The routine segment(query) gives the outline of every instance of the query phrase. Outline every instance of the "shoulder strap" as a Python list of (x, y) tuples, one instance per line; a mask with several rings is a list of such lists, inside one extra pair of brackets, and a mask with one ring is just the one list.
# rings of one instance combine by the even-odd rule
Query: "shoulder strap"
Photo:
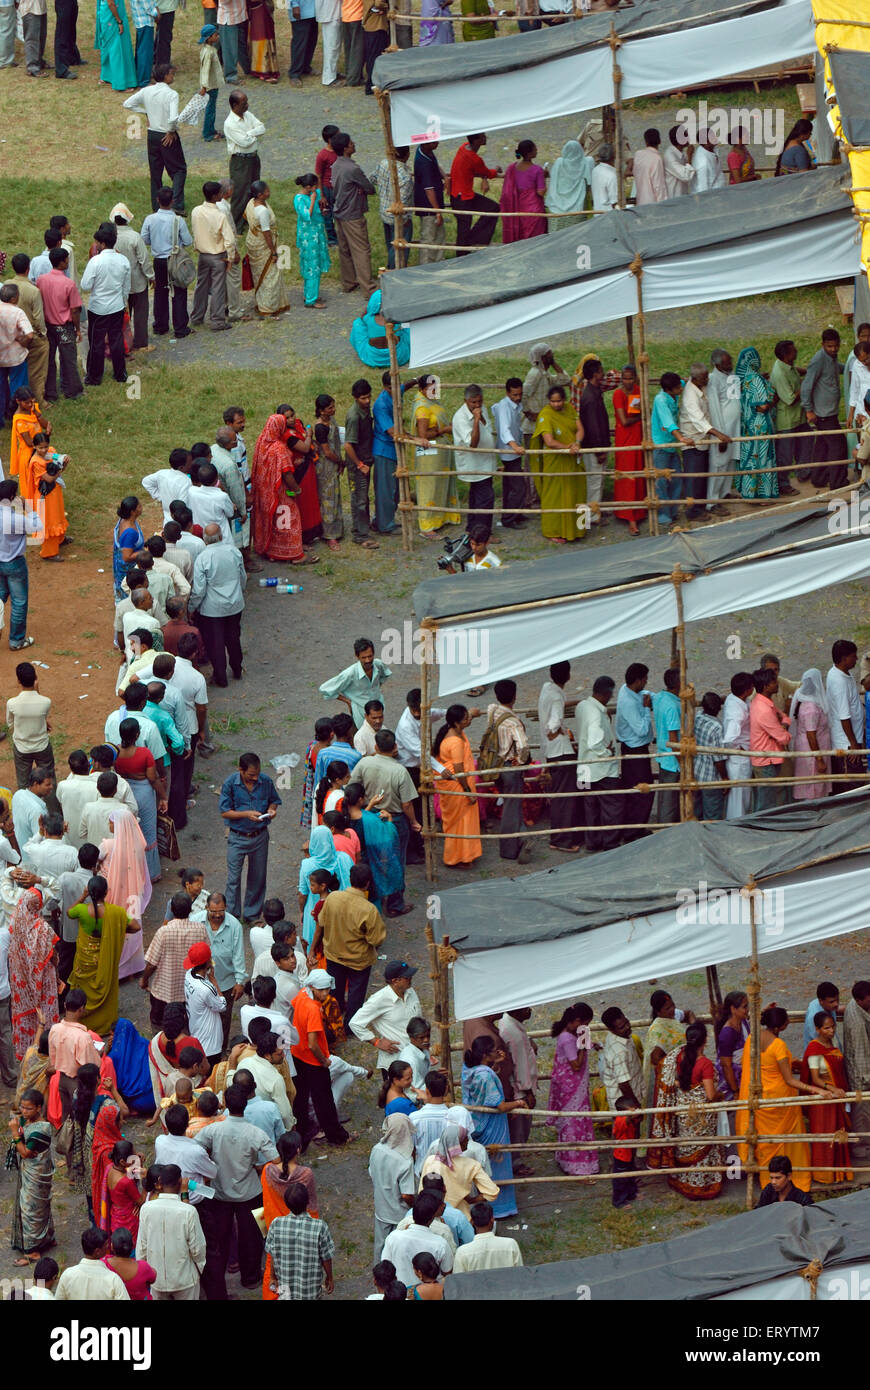
[(177, 214), (173, 214), (173, 226), (172, 251), (173, 255), (178, 249), (178, 230), (179, 218)]

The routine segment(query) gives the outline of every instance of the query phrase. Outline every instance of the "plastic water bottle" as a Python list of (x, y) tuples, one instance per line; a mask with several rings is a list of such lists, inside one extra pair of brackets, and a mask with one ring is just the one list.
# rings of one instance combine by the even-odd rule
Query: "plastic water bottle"
[(280, 582), (278, 576), (262, 578), (259, 581), (259, 587), (264, 588), (276, 588)]
[(289, 583), (281, 583), (276, 586), (276, 592), (286, 594), (295, 594), (303, 592), (303, 586)]

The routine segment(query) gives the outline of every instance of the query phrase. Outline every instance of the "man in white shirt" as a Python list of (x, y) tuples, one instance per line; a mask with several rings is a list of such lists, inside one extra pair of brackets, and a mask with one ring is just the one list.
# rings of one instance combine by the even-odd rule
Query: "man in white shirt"
[(194, 524), (204, 528), (214, 522), (220, 527), (222, 540), (232, 543), (232, 534), (230, 523), (235, 514), (235, 507), (230, 497), (218, 484), (218, 471), (211, 462), (200, 462), (198, 466), (199, 485), (191, 488), (188, 504), (193, 515)]
[[(723, 726), (723, 746), (748, 750), (750, 746), (750, 727), (749, 700), (755, 692), (754, 680), (750, 673), (738, 672), (730, 680), (730, 691), (725, 700), (722, 716)], [(750, 813), (752, 787), (748, 786), (729, 787), (726, 804), (726, 819), (735, 819)], [(751, 778), (752, 767), (750, 758), (732, 754), (725, 759), (728, 780), (747, 780)]]
[(199, 1301), (200, 1277), (205, 1264), (206, 1243), (198, 1213), (192, 1206), (181, 1202), (181, 1168), (176, 1164), (166, 1164), (161, 1173), (161, 1193), (141, 1207), (136, 1252), (137, 1259), (146, 1261), (157, 1271), (157, 1277), (151, 1288), (153, 1299), (160, 1301)]
[[(193, 561), (194, 557), (191, 550), (179, 543), (182, 533), (181, 528), (176, 521), (172, 519), (170, 514), (170, 520), (164, 519), (164, 525), (162, 535), (166, 543), (165, 558), (179, 568), (185, 579), (190, 583), (192, 578)], [(199, 540), (198, 536), (190, 538)], [(201, 541), (198, 549), (202, 548)]]
[[(185, 571), (176, 563), (166, 557), (167, 547), (165, 539), (160, 535), (154, 535), (146, 539), (145, 551), (152, 557), (153, 564), (150, 570), (145, 571), (149, 588), (152, 589), (155, 579), (168, 578), (170, 590), (162, 602), (169, 617), (168, 601), (169, 596), (185, 600), (190, 596), (191, 584)], [(139, 561), (144, 561), (146, 556), (142, 555)]]
[(114, 249), (117, 239), (117, 228), (113, 222), (101, 223), (93, 238), (102, 250), (88, 261), (81, 279), (81, 292), (90, 292), (87, 321), (88, 339), (85, 385), (98, 386), (102, 382), (105, 359), (105, 345), (107, 337), (115, 381), (124, 383), (127, 379), (123, 332), (123, 318), (130, 292), (131, 270), (127, 258)]
[(253, 1004), (242, 1005), (240, 1011), (240, 1022), (242, 1030), (251, 1041), (250, 1025), (256, 1019), (261, 1018), (267, 1021), (272, 1032), (277, 1036), (292, 1076), (296, 1073), (292, 1057), (291, 1048), (298, 1040), (298, 1032), (289, 1021), (288, 1014), (280, 1011), (276, 1004), (276, 990), (277, 980), (273, 976), (254, 973), (252, 977), (252, 988)]
[(80, 902), (89, 880), (96, 873), (99, 860), (98, 844), (85, 842), (77, 852), (77, 867), (73, 870), (61, 873), (56, 882), (55, 891), (60, 908), (59, 930), (61, 939), (57, 946), (57, 974), (64, 982), (68, 981), (74, 964), (79, 927), (78, 919), (68, 917), (69, 908)]
[(406, 1229), (392, 1231), (385, 1241), (382, 1252), (382, 1259), (391, 1260), (396, 1269), (396, 1278), (409, 1287), (417, 1282), (413, 1270), (413, 1257), (424, 1250), (434, 1255), (442, 1274), (449, 1274), (453, 1268), (453, 1256), (444, 1238), (434, 1234), (429, 1229), (441, 1206), (441, 1199), (433, 1193), (422, 1192), (415, 1199), (412, 1210), (414, 1222)]
[(179, 107), (178, 93), (172, 87), (175, 77), (175, 68), (169, 63), (158, 63), (153, 70), (154, 82), (138, 91), (123, 102), (125, 109), (144, 112), (148, 120), (147, 147), (150, 176), (152, 211), (157, 209), (157, 193), (162, 184), (164, 169), (172, 184), (174, 210), (180, 215), (184, 214), (184, 191), (187, 169), (185, 157), (177, 130)]
[(455, 412), (452, 422), (456, 475), (469, 484), (468, 513), (466, 520), (466, 529), (480, 523), (491, 532), (494, 521), (495, 500), (493, 480), (498, 464), (498, 456), (495, 450), (495, 437), (483, 400), (483, 391), (479, 385), (471, 384), (465, 388), (463, 405)]
[(395, 1057), (409, 1042), (407, 1028), (410, 1019), (421, 1016), (422, 1011), (420, 1001), (412, 982), (417, 969), (403, 960), (389, 961), (384, 971), (385, 986), (369, 997), (352, 1017), (349, 1025), (355, 1036), (364, 1042), (370, 1042), (377, 1050), (377, 1064), (384, 1074)]
[(75, 871), (78, 867), (78, 850), (64, 838), (64, 817), (59, 813), (48, 812), (39, 819), (39, 834), (21, 846), (22, 863), (45, 880), (49, 880), (53, 894), (56, 888), (56, 881), (62, 873)]
[(39, 692), (37, 671), (30, 661), (22, 661), (16, 667), (16, 676), (20, 688), (19, 693), (6, 701), (6, 720), (11, 733), (12, 751), (18, 785), (24, 784), (33, 766), (54, 774), (55, 769), (50, 737), (51, 726), (48, 719), (52, 701)]
[(152, 498), (159, 502), (164, 512), (164, 525), (171, 520), (170, 506), (173, 501), (180, 500), (189, 505), (189, 495), (191, 490), (190, 471), (192, 460), (189, 449), (177, 448), (169, 454), (169, 469), (160, 469), (142, 478), (142, 485)]
[(492, 1206), (489, 1202), (480, 1200), (471, 1207), (470, 1214), (475, 1233), (473, 1240), (458, 1248), (454, 1261), (453, 1273), (458, 1274), (490, 1269), (518, 1267), (523, 1265), (523, 1257), (518, 1243), (512, 1238), (496, 1236), (494, 1232), (495, 1223)]
[(726, 187), (726, 178), (715, 152), (716, 140), (709, 131), (700, 131), (698, 135), (698, 143), (693, 152), (692, 165), (696, 174), (693, 192), (697, 193)]
[(635, 188), (635, 206), (641, 206), (666, 200), (668, 196), (665, 175), (664, 163), (659, 150), (661, 139), (659, 132), (654, 128), (648, 128), (644, 133), (645, 147), (633, 155), (633, 172)]
[(220, 484), (233, 502), (238, 518), (234, 523), (234, 543), (240, 549), (249, 542), (249, 527), (245, 526), (248, 507), (247, 485), (244, 473), (235, 452), (238, 441), (236, 431), (229, 425), (224, 424), (216, 431), (215, 443), (211, 448), (211, 460), (218, 472)]
[(66, 835), (70, 844), (77, 850), (84, 842), (80, 835), (80, 826), (85, 807), (97, 799), (98, 793), (95, 781), (90, 774), (90, 762), (84, 750), (78, 749), (69, 754), (68, 761), (70, 772), (66, 779), (58, 783), (56, 793), (67, 828)]
[(12, 795), (11, 810), (16, 841), (20, 848), (38, 833), (39, 819), (47, 813), (46, 800), (54, 790), (54, 776), (39, 768), (33, 768), (29, 774), (27, 787), (18, 790)]
[[(213, 670), (213, 684), (227, 687), (227, 661), (236, 680), (242, 676), (241, 618), (245, 605), (244, 591), (248, 581), (240, 550), (222, 534), (220, 526), (211, 521), (204, 529), (205, 550), (195, 559), (193, 582), (189, 608), (199, 613), (199, 625)], [(192, 496), (203, 490), (193, 489)]]
[[(515, 1097), (523, 1099), (530, 1110), (513, 1112), (508, 1115), (511, 1143), (527, 1143), (531, 1134), (532, 1120), (531, 1111), (536, 1103), (536, 1091), (538, 1080), (537, 1045), (529, 1036), (525, 1026), (532, 1014), (532, 1009), (525, 1007), (506, 1012), (496, 1025), (499, 1033), (505, 1043), (513, 1065), (513, 1088)], [(513, 1162), (513, 1173), (518, 1176), (528, 1175), (533, 1171), (528, 1165)]]
[(668, 200), (694, 192), (695, 169), (688, 161), (685, 150), (688, 141), (684, 134), (681, 140), (682, 127), (676, 126), (669, 131), (667, 144), (663, 158), (667, 196)]
[(139, 725), (139, 732), (135, 746), (147, 748), (161, 767), (167, 755), (166, 745), (156, 723), (145, 715), (142, 708), (147, 700), (147, 683), (141, 679), (132, 685), (127, 692), (130, 703), (110, 713), (105, 722), (104, 729), (104, 736), (107, 742), (116, 746), (120, 746), (120, 725), (127, 718), (135, 719)]
[(586, 825), (586, 849), (591, 853), (616, 847), (621, 842), (622, 832), (609, 828), (623, 823), (623, 797), (617, 794), (621, 786), (618, 760), (615, 753), (615, 734), (607, 706), (612, 699), (615, 683), (608, 675), (595, 679), (592, 695), (578, 704), (576, 714), (577, 786), (583, 791), (594, 791), (596, 795), (587, 795), (582, 798)]
[(598, 211), (607, 211), (619, 206), (619, 181), (613, 162), (615, 155), (613, 145), (603, 144), (599, 150), (590, 180), (590, 185), (593, 201), (593, 210)]
[(598, 1053), (600, 1078), (606, 1089), (608, 1110), (614, 1111), (618, 1100), (624, 1097), (632, 1107), (641, 1108), (643, 1101), (642, 1067), (632, 1037), (630, 1022), (619, 1007), (610, 1007), (602, 1013), (602, 1021), (608, 1030), (602, 1050)]
[(576, 796), (576, 757), (573, 737), (566, 720), (565, 686), (570, 678), (571, 667), (567, 660), (550, 665), (548, 680), (543, 683), (539, 696), (538, 706), (541, 752), (547, 761), (551, 795), (550, 808), (551, 831), (549, 848), (568, 853), (577, 853), (582, 848), (583, 832), (579, 827), (583, 824), (581, 799)]
[[(680, 402), (679, 419), (680, 432), (692, 441), (692, 447), (683, 451), (683, 472), (694, 476), (686, 479), (685, 497), (694, 499), (694, 505), (689, 507), (687, 514), (688, 520), (695, 520), (704, 515), (709, 483), (709, 452), (712, 441), (729, 445), (730, 438), (713, 427), (707, 396), (709, 373), (705, 364), (696, 362), (690, 367), (690, 379), (685, 385)], [(727, 514), (727, 509), (718, 503), (706, 508), (721, 514)]]
[(129, 809), (117, 795), (118, 779), (114, 772), (102, 772), (96, 782), (97, 798), (85, 806), (81, 816), (78, 828), (78, 834), (82, 844), (88, 843), (98, 845), (111, 834), (110, 819), (120, 810)]
[(505, 384), (505, 396), (495, 403), (492, 408), (493, 420), (503, 475), (502, 486), (502, 526), (521, 530), (526, 524), (526, 518), (520, 510), (527, 505), (527, 489), (528, 479), (524, 476), (523, 459), (523, 420), (522, 407), (523, 381), (517, 377), (510, 377)]
[(383, 727), (384, 719), (384, 704), (379, 700), (373, 699), (366, 702), (364, 708), (365, 716), (362, 724), (355, 734), (353, 739), (354, 747), (362, 756), (374, 756), (377, 752), (375, 737), (376, 733)]
[[(422, 702), (421, 689), (417, 687), (407, 692), (405, 709), (397, 722), (395, 733), (398, 760), (407, 769), (416, 789), (419, 791), (421, 758), (421, 708)], [(425, 858), (424, 847), (421, 832), (411, 830), (406, 863), (411, 864), (423, 863)], [(433, 730), (437, 724), (444, 719), (446, 708), (432, 706), (430, 710), (430, 725)], [(422, 814), (421, 803), (419, 796), (413, 802), (416, 821), (420, 823)], [(441, 771), (441, 764), (433, 758), (432, 765), (436, 772)], [(472, 718), (477, 717), (481, 711), (475, 707), (469, 711)]]
[(191, 1117), (185, 1105), (176, 1104), (169, 1107), (162, 1116), (167, 1132), (156, 1135), (154, 1150), (154, 1161), (160, 1165), (173, 1164), (180, 1168), (182, 1179), (196, 1179), (197, 1187), (188, 1193), (187, 1199), (190, 1206), (199, 1206), (214, 1199), (207, 1194), (217, 1172), (217, 1166), (199, 1143), (185, 1135)]
[(245, 1057), (243, 1065), (253, 1076), (256, 1086), (256, 1093), (259, 1098), (271, 1101), (276, 1105), (286, 1128), (291, 1131), (295, 1126), (293, 1113), (288, 1097), (284, 1080), (277, 1068), (285, 1059), (284, 1053), (276, 1033), (269, 1031), (261, 1035), (257, 1043), (257, 1056)]
[[(99, 778), (104, 771), (114, 771), (114, 765), (116, 749), (105, 743), (96, 746), (90, 750), (92, 769), (89, 777), (97, 786)], [(138, 817), (138, 804), (126, 779), (115, 773), (117, 784), (117, 789), (114, 795), (133, 815)]]
[[(853, 673), (857, 660), (857, 646), (847, 639), (838, 639), (832, 646), (832, 666), (826, 676), (826, 689), (828, 705), (828, 718), (832, 741), (831, 747), (841, 751), (831, 758), (831, 772), (837, 774), (866, 772), (864, 703)], [(839, 793), (863, 786), (862, 782), (839, 782), (834, 784), (835, 792)]]
[[(247, 94), (242, 91), (231, 91), (229, 98), (230, 110), (223, 127), (229, 159), (229, 174), (233, 187), (231, 199), (231, 215), (236, 231), (241, 232), (244, 228), (244, 211), (250, 198), (251, 184), (260, 178), (261, 168), (258, 150), (258, 140), (265, 132), (265, 126), (250, 112)], [(229, 81), (226, 64), (226, 53), (224, 59), (225, 80)]]
[(97, 1301), (129, 1301), (129, 1294), (121, 1278), (102, 1261), (110, 1252), (109, 1236), (107, 1232), (92, 1226), (81, 1234), (83, 1257), (78, 1264), (68, 1266), (61, 1275), (55, 1291), (55, 1300), (84, 1302)]
[(734, 468), (740, 456), (741, 412), (741, 388), (739, 378), (734, 374), (732, 357), (724, 348), (716, 348), (711, 353), (711, 367), (706, 392), (710, 418), (714, 427), (733, 442), (726, 445), (718, 444), (711, 451), (707, 498), (709, 510), (728, 493)]

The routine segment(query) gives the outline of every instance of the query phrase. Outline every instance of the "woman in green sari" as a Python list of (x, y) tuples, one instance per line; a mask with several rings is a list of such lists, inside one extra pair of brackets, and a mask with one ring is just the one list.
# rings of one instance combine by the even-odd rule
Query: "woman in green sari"
[[(757, 350), (751, 346), (741, 350), (734, 369), (741, 385), (741, 435), (761, 437), (743, 439), (740, 445), (740, 457), (734, 486), (744, 499), (775, 499), (779, 497), (779, 475), (775, 470), (776, 458), (772, 411), (776, 393), (761, 374), (761, 359)], [(748, 472), (757, 469), (766, 470), (761, 472)]]
[(532, 453), (531, 472), (540, 474), (538, 484), (542, 507), (541, 526), (544, 537), (557, 544), (584, 538), (589, 520), (577, 510), (578, 504), (586, 502), (586, 476), (579, 456), (583, 438), (583, 426), (571, 404), (567, 402), (565, 388), (554, 384), (547, 392), (547, 404), (538, 414), (530, 447)]
[(13, 1202), (11, 1229), (11, 1241), (13, 1248), (22, 1252), (22, 1256), (14, 1261), (16, 1266), (25, 1266), (35, 1262), (41, 1253), (55, 1244), (51, 1204), (51, 1193), (54, 1165), (51, 1148), (53, 1133), (53, 1126), (44, 1116), (44, 1098), (38, 1090), (28, 1089), (22, 1095), (19, 1115), (13, 1115), (9, 1122), (13, 1142), (7, 1157), (7, 1166), (16, 1169), (16, 1184)]
[(70, 978), (70, 987), (83, 990), (87, 998), (87, 1009), (81, 1020), (93, 1031), (105, 1035), (118, 1017), (118, 971), (125, 935), (141, 931), (141, 924), (128, 916), (122, 908), (105, 902), (108, 889), (107, 880), (98, 874), (89, 879), (88, 884), (78, 903), (68, 910), (68, 917), (78, 922), (79, 928), (74, 963)]

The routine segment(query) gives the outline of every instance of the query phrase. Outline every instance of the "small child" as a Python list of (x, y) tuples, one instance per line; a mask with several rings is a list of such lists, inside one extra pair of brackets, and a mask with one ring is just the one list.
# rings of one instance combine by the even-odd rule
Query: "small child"
[(339, 128), (333, 124), (328, 124), (323, 127), (321, 134), (325, 146), (316, 154), (314, 171), (317, 177), (322, 196), (322, 210), (328, 245), (337, 246), (338, 241), (332, 213), (334, 198), (332, 184), (332, 166), (338, 156), (331, 144), (332, 137), (340, 133)]
[(25, 1301), (50, 1301), (54, 1299), (54, 1290), (59, 1277), (59, 1266), (53, 1258), (47, 1256), (43, 1256), (37, 1260), (34, 1267), (33, 1274), (34, 1283), (24, 1294)]
[(186, 1137), (192, 1137), (203, 1128), (225, 1118), (224, 1114), (221, 1110), (219, 1098), (213, 1091), (203, 1090), (196, 1099), (195, 1107), (196, 1113), (192, 1119), (186, 1131)]
[(344, 811), (325, 811), (321, 822), (328, 827), (332, 833), (336, 849), (346, 852), (356, 864), (361, 850), (360, 842), (355, 830), (349, 827), (347, 818)]
[(219, 87), (224, 79), (217, 51), (219, 40), (218, 28), (214, 25), (207, 23), (202, 26), (198, 42), (200, 46), (200, 96), (208, 95), (208, 103), (204, 111), (202, 134), (204, 140), (209, 142), (224, 140), (224, 135), (215, 131), (215, 117)]
[(195, 1103), (201, 1093), (199, 1090), (194, 1090), (193, 1083), (190, 1077), (180, 1075), (176, 1081), (173, 1093), (169, 1096), (162, 1099), (160, 1103), (161, 1117), (161, 1124), (165, 1130), (164, 1112), (173, 1104), (182, 1104), (187, 1110), (192, 1119), (195, 1112)]
[[(339, 890), (339, 882), (336, 876), (326, 869), (316, 869), (309, 876), (309, 889), (318, 895), (318, 901), (313, 908), (313, 915), (316, 929), (317, 922), (323, 903), (331, 892)], [(323, 962), (321, 966), (319, 957), (315, 968), (326, 969), (325, 960), (325, 954), (321, 951)], [(311, 943), (305, 943), (309, 948)]]
[[(631, 1206), (637, 1197), (638, 1189), (638, 1180), (634, 1177), (629, 1178), (617, 1177), (616, 1174), (633, 1170), (637, 1168), (637, 1149), (617, 1147), (612, 1150), (613, 1160), (612, 1203), (615, 1208), (625, 1208)], [(630, 1101), (625, 1097), (620, 1097), (616, 1103), (616, 1109), (622, 1113), (618, 1114), (613, 1121), (612, 1134), (614, 1140), (633, 1140), (639, 1138), (639, 1118), (634, 1111)]]

